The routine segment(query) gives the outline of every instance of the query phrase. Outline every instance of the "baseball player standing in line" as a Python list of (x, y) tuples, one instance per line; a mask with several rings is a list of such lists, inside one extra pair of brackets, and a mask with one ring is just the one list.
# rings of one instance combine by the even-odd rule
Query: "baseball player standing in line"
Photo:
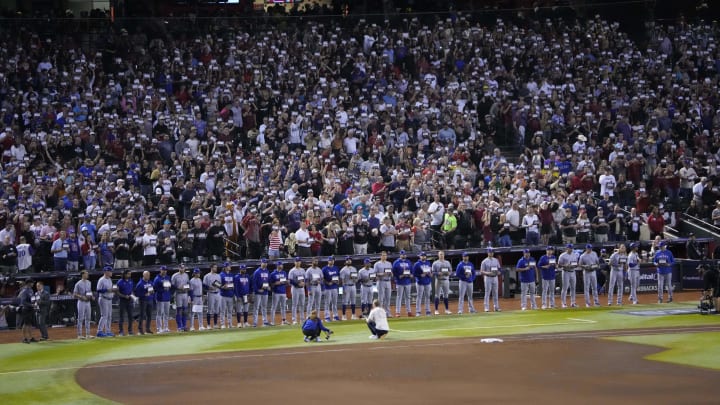
[(612, 306), (613, 291), (616, 285), (617, 287), (617, 305), (622, 305), (622, 298), (624, 294), (624, 283), (625, 273), (628, 267), (628, 260), (625, 244), (620, 244), (617, 251), (612, 254), (610, 258), (610, 280), (608, 290), (608, 306)]
[[(90, 331), (91, 302), (95, 300), (92, 290), (91, 283), (88, 279), (89, 273), (86, 271), (81, 271), (81, 279), (74, 285), (73, 295), (77, 300), (77, 309), (78, 313), (77, 320), (77, 329), (78, 339), (90, 339), (94, 338)], [(85, 333), (83, 335), (83, 325)]]
[(672, 268), (674, 262), (674, 257), (672, 253), (667, 250), (667, 246), (665, 241), (660, 241), (659, 244), (660, 250), (656, 252), (653, 258), (653, 262), (657, 268), (658, 286), (658, 303), (663, 303), (663, 290), (666, 286), (668, 293), (668, 303), (673, 303)]
[(416, 316), (421, 316), (423, 303), (425, 307), (425, 313), (428, 317), (432, 314), (430, 308), (431, 283), (433, 278), (432, 271), (432, 263), (427, 260), (427, 256), (425, 252), (420, 252), (419, 259), (413, 266), (413, 272), (416, 282), (416, 289), (417, 293), (416, 302)]
[[(205, 275), (203, 279), (203, 284), (207, 291), (207, 309), (206, 318), (207, 330), (212, 328), (217, 329), (219, 328), (218, 321), (218, 317), (221, 307), (221, 298), (219, 294), (221, 283), (221, 279), (218, 273), (218, 267), (216, 263), (210, 265), (210, 272)], [(213, 318), (213, 327), (211, 327), (211, 313)]]
[(400, 317), (401, 307), (404, 301), (408, 317), (412, 317), (411, 300), (411, 289), (413, 281), (412, 268), (412, 263), (407, 259), (405, 250), (400, 250), (400, 257), (394, 261), (392, 268), (396, 286), (396, 304), (395, 313), (396, 317)]
[(250, 326), (248, 322), (248, 315), (250, 302), (251, 282), (250, 277), (247, 273), (247, 268), (245, 264), (240, 264), (239, 271), (234, 277), (234, 281), (236, 304), (236, 314), (237, 326), (238, 328)]
[(171, 291), (171, 282), (170, 278), (167, 274), (167, 266), (160, 266), (160, 272), (153, 281), (153, 285), (156, 295), (156, 325), (157, 333), (169, 333), (169, 320)]
[(320, 313), (320, 309), (322, 293), (323, 274), (322, 270), (318, 266), (318, 259), (313, 256), (311, 266), (308, 267), (305, 276), (306, 283), (308, 287), (307, 313), (309, 314), (313, 309), (318, 313)]
[(260, 315), (262, 315), (263, 326), (270, 326), (267, 317), (267, 309), (268, 295), (270, 290), (269, 277), (269, 273), (267, 269), (267, 259), (262, 257), (260, 267), (257, 268), (253, 274), (251, 284), (254, 295), (254, 318), (253, 327), (257, 327)]
[(554, 254), (554, 248), (551, 246), (546, 246), (546, 254), (542, 256), (538, 262), (538, 267), (540, 268), (542, 281), (541, 304), (541, 309), (555, 308), (555, 301), (556, 269), (557, 260)]
[[(585, 252), (582, 253), (579, 258), (579, 263), (583, 271), (584, 295), (586, 307), (591, 307), (591, 294), (595, 306), (599, 306), (598, 290), (597, 285), (597, 271), (599, 270), (600, 260), (596, 252), (593, 251), (591, 243), (585, 246)], [(619, 295), (622, 296), (622, 290)]]
[(221, 283), (220, 292), (221, 299), (220, 314), (220, 329), (233, 328), (232, 314), (235, 304), (234, 299), (235, 295), (234, 276), (232, 272), (231, 264), (228, 262), (223, 263), (223, 270), (220, 274)]
[(271, 326), (275, 326), (276, 312), (279, 308), (282, 325), (287, 325), (286, 314), (287, 302), (286, 287), (288, 283), (287, 278), (287, 274), (284, 270), (282, 261), (278, 261), (276, 264), (276, 269), (270, 274), (269, 278), (272, 289), (272, 301), (270, 323)]
[(439, 308), (440, 297), (443, 298), (445, 309), (445, 314), (451, 314), (449, 307), (449, 296), (450, 290), (449, 285), (449, 281), (451, 269), (451, 265), (449, 261), (445, 260), (445, 254), (442, 250), (438, 252), (438, 259), (432, 263), (432, 271), (435, 278), (435, 300), (434, 298), (435, 314), (439, 314), (438, 308)]
[(194, 321), (196, 317), (198, 321), (198, 330), (201, 331), (205, 330), (203, 323), (203, 283), (200, 277), (201, 273), (199, 268), (193, 268), (193, 276), (189, 283), (190, 288), (189, 293), (189, 299), (191, 304), (190, 331), (194, 331)]
[(523, 249), (523, 255), (517, 262), (516, 269), (519, 274), (519, 278), (521, 285), (521, 310), (523, 311), (527, 310), (527, 304), (528, 294), (530, 299), (531, 309), (536, 310), (537, 308), (535, 296), (536, 296), (536, 288), (535, 284), (537, 267), (535, 259), (531, 257), (529, 249)]
[(306, 303), (305, 288), (305, 269), (301, 268), (302, 262), (300, 257), (295, 257), (294, 266), (288, 273), (288, 277), (291, 287), (291, 300), (292, 298), (291, 312), (292, 324), (295, 325), (301, 320), (305, 319), (305, 307)]
[(176, 309), (176, 323), (178, 332), (182, 332), (187, 331), (187, 318), (188, 296), (188, 292), (190, 288), (189, 279), (185, 267), (181, 264), (176, 273), (172, 275), (171, 280), (172, 291), (174, 292)]
[(152, 309), (154, 304), (155, 292), (152, 281), (150, 279), (150, 271), (144, 271), (142, 279), (138, 281), (135, 287), (134, 294), (139, 300), (139, 311), (138, 330), (141, 336), (146, 332), (149, 334), (153, 334), (151, 327)]
[(388, 317), (391, 317), (389, 308), (392, 290), (392, 279), (393, 275), (392, 270), (392, 264), (387, 259), (387, 251), (381, 251), (380, 260), (374, 264), (373, 270), (376, 275), (377, 279), (378, 300), (381, 307), (385, 310)]
[(97, 337), (113, 337), (114, 335), (111, 330), (112, 320), (112, 302), (114, 297), (112, 279), (111, 280), (113, 269), (111, 266), (104, 266), (103, 269), (104, 275), (97, 281), (98, 302), (100, 313), (100, 319), (98, 323)]
[(119, 335), (124, 336), (124, 319), (127, 315), (128, 325), (128, 335), (134, 335), (133, 330), (133, 294), (134, 284), (131, 278), (131, 271), (126, 269), (123, 273), (123, 278), (117, 282), (117, 294), (119, 297)]
[(562, 308), (567, 308), (566, 301), (567, 294), (569, 289), (570, 295), (570, 303), (571, 307), (576, 307), (576, 283), (577, 279), (576, 272), (580, 269), (579, 264), (579, 257), (577, 253), (573, 251), (573, 245), (569, 243), (566, 247), (566, 251), (561, 254), (558, 260), (558, 266), (562, 269), (563, 273), (561, 292), (561, 302)]
[(492, 247), (488, 247), (487, 252), (487, 256), (481, 263), (480, 268), (480, 272), (483, 276), (485, 292), (484, 297), (484, 311), (489, 312), (491, 296), (493, 301), (493, 307), (495, 312), (500, 312), (498, 292), (499, 292), (498, 277), (501, 268), (499, 260), (494, 255), (494, 251)]
[(373, 269), (369, 267), (371, 262), (369, 258), (365, 258), (363, 261), (363, 267), (358, 271), (358, 276), (360, 283), (361, 313), (361, 318), (365, 318), (370, 311), (373, 299), (373, 289), (376, 276)]
[(637, 251), (639, 246), (637, 242), (630, 243), (630, 252), (627, 259), (628, 267), (628, 276), (630, 284), (630, 296), (629, 298), (632, 304), (638, 304), (638, 300), (637, 291), (639, 285), (640, 275), (640, 266), (639, 268), (640, 259)]
[(462, 252), (462, 261), (456, 266), (456, 275), (459, 279), (459, 291), (458, 312), (459, 316), (463, 314), (464, 300), (466, 296), (468, 300), (468, 309), (470, 313), (475, 313), (476, 311), (473, 304), (473, 292), (474, 282), (476, 275), (476, 271), (473, 263), (469, 261), (469, 254), (466, 252)]
[(356, 284), (358, 280), (358, 271), (352, 264), (352, 256), (346, 256), (345, 266), (340, 271), (340, 279), (343, 286), (342, 320), (347, 320), (346, 313), (347, 308), (350, 307), (352, 320), (356, 319), (355, 313), (356, 309), (357, 291)]
[(340, 320), (337, 306), (339, 285), (340, 283), (339, 270), (334, 263), (334, 257), (329, 256), (327, 265), (322, 269), (325, 294), (325, 322), (331, 322), (334, 318), (335, 322)]

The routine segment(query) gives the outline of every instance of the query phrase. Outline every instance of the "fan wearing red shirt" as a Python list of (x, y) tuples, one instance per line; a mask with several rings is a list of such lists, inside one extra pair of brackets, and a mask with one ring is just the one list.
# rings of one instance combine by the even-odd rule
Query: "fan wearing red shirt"
[(652, 212), (648, 218), (647, 222), (650, 232), (650, 239), (655, 239), (656, 236), (659, 236), (664, 239), (664, 227), (665, 225), (663, 216), (659, 213), (659, 209), (657, 207), (653, 207)]

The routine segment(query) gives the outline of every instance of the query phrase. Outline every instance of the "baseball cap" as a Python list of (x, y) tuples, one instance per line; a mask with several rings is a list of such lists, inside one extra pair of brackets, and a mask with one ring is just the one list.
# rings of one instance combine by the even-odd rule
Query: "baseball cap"
[(666, 246), (666, 242), (664, 241), (660, 241), (657, 245), (661, 247)]
[(365, 258), (363, 261), (363, 263), (369, 263), (372, 261), (368, 258)]
[(109, 265), (107, 265), (103, 267), (103, 271), (107, 271), (111, 272), (113, 271), (113, 267)]
[(281, 267), (283, 266), (283, 262), (281, 261), (277, 261), (279, 262), (276, 262), (277, 267)]
[(352, 257), (350, 256), (346, 256), (345, 259), (347, 261), (352, 261)]
[(469, 253), (467, 252), (463, 252), (462, 255), (464, 257), (469, 256)]
[(267, 263), (267, 259), (266, 258), (262, 258), (261, 261), (261, 263)]
[(530, 253), (530, 250), (529, 249), (525, 249), (524, 248), (523, 253)]
[(573, 248), (573, 244), (568, 244), (567, 243), (566, 248), (571, 249)]
[(554, 250), (554, 247), (552, 246), (548, 246), (547, 245), (546, 250)]
[(333, 256), (330, 256), (326, 259), (329, 261), (333, 261), (335, 260)]
[(592, 244), (586, 244), (585, 247), (587, 249), (591, 249), (593, 248)]
[(227, 267), (231, 266), (230, 262), (224, 262), (223, 265), (223, 267)]
[(296, 261), (294, 262), (298, 262), (302, 261), (301, 257), (297, 256), (296, 256), (294, 260)]
[(164, 265), (160, 267), (160, 270), (163, 271), (167, 270), (167, 266)]
[(246, 265), (244, 264), (242, 264), (238, 267), (241, 269), (246, 269)]
[(494, 252), (494, 248), (492, 247), (488, 247), (487, 250), (488, 253), (492, 253)]
[(636, 248), (638, 247), (638, 243), (636, 242), (634, 242), (630, 244), (630, 248), (633, 249), (631, 248)]
[(400, 255), (405, 255), (406, 254), (405, 250), (400, 250)]
[(426, 252), (422, 251), (423, 252), (420, 252), (419, 256), (427, 256)]
[(194, 268), (193, 270), (193, 274), (197, 274), (200, 273), (200, 269), (198, 268)]

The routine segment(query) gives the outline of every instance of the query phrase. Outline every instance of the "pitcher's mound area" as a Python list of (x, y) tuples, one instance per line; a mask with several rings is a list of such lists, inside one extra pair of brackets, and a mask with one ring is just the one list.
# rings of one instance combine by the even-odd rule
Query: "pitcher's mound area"
[(281, 404), (335, 404), (344, 405), (381, 403), (390, 404), (474, 404), (486, 401), (556, 403), (573, 400), (585, 403), (691, 403), (707, 403), (712, 397), (708, 395), (720, 376), (720, 372), (643, 360), (644, 356), (661, 350), (653, 347), (593, 339), (564, 339), (556, 341), (516, 341), (488, 344), (476, 339), (454, 339), (446, 341), (377, 342), (373, 344), (345, 345), (314, 343), (302, 348), (263, 351), (219, 353), (99, 364), (80, 369), (75, 377), (83, 388), (100, 396), (122, 403), (146, 404), (171, 403), (227, 403), (231, 402)]

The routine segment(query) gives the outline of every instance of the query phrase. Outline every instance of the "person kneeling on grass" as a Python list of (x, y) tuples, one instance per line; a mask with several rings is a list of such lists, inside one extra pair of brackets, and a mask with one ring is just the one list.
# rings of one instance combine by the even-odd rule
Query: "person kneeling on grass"
[(373, 309), (370, 312), (366, 319), (368, 326), (372, 333), (369, 338), (372, 339), (381, 339), (385, 337), (388, 333), (389, 327), (387, 319), (387, 315), (384, 309), (380, 307), (379, 301), (377, 299), (372, 302)]
[(321, 320), (317, 315), (317, 310), (312, 310), (308, 318), (304, 322), (302, 326), (302, 331), (305, 337), (304, 340), (306, 342), (314, 341), (321, 342), (320, 333), (325, 331), (327, 339), (333, 332), (324, 326)]

